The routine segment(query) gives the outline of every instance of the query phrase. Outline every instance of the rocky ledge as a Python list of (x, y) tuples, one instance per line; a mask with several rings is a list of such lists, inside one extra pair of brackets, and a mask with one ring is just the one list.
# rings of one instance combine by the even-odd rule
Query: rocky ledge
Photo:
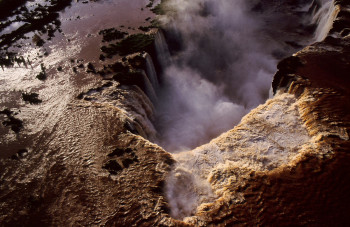
[[(199, 225), (238, 225), (257, 226), (272, 225), (345, 226), (350, 224), (347, 214), (350, 209), (350, 197), (348, 193), (350, 186), (349, 164), (350, 158), (350, 142), (349, 138), (350, 116), (349, 88), (350, 84), (350, 37), (347, 31), (350, 26), (349, 1), (335, 1), (335, 19), (328, 35), (325, 40), (309, 46), (292, 56), (281, 61), (273, 82), (274, 97), (248, 114), (237, 127), (192, 152), (198, 157), (208, 158), (208, 147), (213, 146), (223, 154), (225, 162), (213, 161), (215, 167), (210, 171), (208, 179), (218, 198), (212, 204), (203, 204), (197, 208), (196, 216), (184, 219), (188, 223)], [(191, 171), (202, 173), (200, 167), (193, 167)], [(277, 154), (280, 160), (272, 157)]]
[[(137, 226), (229, 226), (233, 224), (251, 226), (277, 225), (281, 226), (348, 226), (350, 222), (348, 215), (350, 208), (350, 165), (350, 150), (349, 131), (350, 123), (349, 74), (350, 68), (349, 1), (335, 1), (337, 15), (328, 37), (323, 41), (307, 47), (293, 56), (280, 62), (273, 84), (275, 96), (249, 113), (238, 126), (207, 144), (192, 151), (172, 156), (161, 148), (138, 135), (142, 130), (132, 126), (130, 117), (122, 106), (145, 99), (144, 94), (137, 89), (127, 94), (119, 85), (120, 81), (116, 80), (82, 94), (80, 99), (73, 100), (66, 108), (51, 130), (43, 133), (34, 142), (33, 149), (16, 159), (1, 160), (0, 193), (0, 222), (6, 226), (18, 225), (31, 226), (45, 225), (62, 226), (70, 225)], [(186, 199), (186, 195), (196, 197), (186, 214), (174, 213), (174, 207), (183, 209), (185, 205), (176, 196)], [(110, 102), (112, 95), (117, 95), (122, 101)], [(168, 190), (175, 193), (174, 198), (166, 197)], [(170, 178), (174, 179), (173, 184), (165, 182)], [(184, 185), (181, 180), (187, 180), (190, 184)], [(139, 115), (150, 116), (150, 112)]]

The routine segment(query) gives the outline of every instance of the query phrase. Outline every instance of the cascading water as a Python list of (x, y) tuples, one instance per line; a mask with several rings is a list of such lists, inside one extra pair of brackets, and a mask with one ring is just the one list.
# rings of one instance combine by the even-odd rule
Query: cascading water
[[(310, 7), (311, 1), (303, 3), (297, 10), (293, 4), (285, 6), (274, 3), (263, 3), (260, 12), (254, 3), (240, 0), (230, 2), (226, 1), (218, 2), (207, 0), (186, 1), (182, 0), (168, 1), (175, 12), (162, 19), (166, 23), (168, 28), (176, 31), (181, 40), (183, 49), (174, 56), (170, 56), (168, 47), (162, 32), (157, 33), (155, 41), (158, 60), (163, 67), (162, 84), (160, 91), (156, 122), (159, 134), (159, 144), (169, 151), (179, 151), (192, 149), (199, 145), (209, 141), (225, 131), (234, 127), (249, 110), (264, 102), (269, 96), (272, 78), (276, 70), (276, 63), (283, 57), (298, 51), (311, 37), (305, 37), (306, 31), (300, 31), (301, 26), (307, 27), (310, 22), (310, 17), (304, 9), (301, 13), (300, 9)], [(292, 10), (296, 10), (294, 15), (285, 13)]]
[(151, 75), (153, 74), (146, 74), (146, 72), (142, 71), (144, 86), (145, 86), (145, 91), (147, 95), (153, 103), (156, 103), (157, 101), (157, 97), (154, 85), (152, 85), (156, 83), (152, 82), (150, 78), (152, 78)]
[(318, 42), (323, 40), (327, 35), (330, 30), (334, 20), (337, 14), (337, 10), (333, 1), (328, 0), (324, 0), (320, 2), (320, 9), (314, 14), (312, 23), (317, 24), (317, 28), (315, 32), (314, 40)]
[(161, 66), (161, 67), (165, 68), (166, 67), (171, 63), (171, 59), (169, 50), (168, 45), (165, 39), (163, 32), (160, 30), (156, 33), (155, 40), (155, 47), (157, 54), (157, 59)]
[(146, 73), (155, 91), (157, 91), (158, 87), (159, 87), (158, 78), (153, 61), (150, 55), (148, 54), (145, 55), (146, 65)]
[[(330, 29), (325, 27), (331, 13), (329, 1), (322, 1), (320, 9), (313, 15), (308, 14), (312, 5), (311, 0), (296, 8), (294, 3), (282, 4), (265, 2), (258, 6), (242, 0), (233, 1), (223, 1), (199, 0), (193, 1), (175, 0), (170, 2), (170, 7), (174, 8), (175, 13), (163, 19), (171, 30), (175, 28), (181, 37), (183, 49), (171, 58), (163, 34), (159, 32), (156, 37), (156, 48), (159, 61), (163, 68), (162, 85), (159, 91), (159, 100), (157, 108), (156, 126), (159, 136), (159, 144), (171, 152), (175, 152), (174, 158), (179, 162), (169, 177), (166, 188), (173, 217), (182, 218), (193, 214), (199, 204), (212, 201), (215, 197), (206, 178), (210, 169), (222, 162), (219, 157), (220, 149), (211, 147), (210, 149), (202, 148), (190, 152), (178, 153), (180, 151), (187, 151), (204, 143), (235, 126), (248, 111), (267, 99), (271, 82), (278, 60), (299, 50), (312, 39), (311, 35), (307, 30), (310, 23), (319, 23), (315, 36), (321, 38)], [(274, 157), (277, 163), (283, 159)], [(189, 159), (197, 160), (188, 164)], [(208, 157), (211, 162), (204, 163)], [(299, 28), (305, 26), (305, 32)], [(263, 138), (254, 138), (255, 141)]]

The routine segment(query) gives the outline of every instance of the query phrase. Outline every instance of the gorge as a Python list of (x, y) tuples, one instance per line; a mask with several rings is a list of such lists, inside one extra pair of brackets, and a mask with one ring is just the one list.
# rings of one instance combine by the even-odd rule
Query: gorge
[[(347, 214), (350, 209), (349, 152), (349, 54), (350, 4), (347, 0), (325, 1), (250, 1), (174, 0), (151, 2), (105, 1), (82, 3), (78, 1), (60, 12), (61, 32), (40, 47), (22, 44), (17, 53), (29, 62), (5, 67), (1, 73), (1, 121), (6, 122), (1, 125), (0, 223), (5, 226), (20, 225), (29, 226), (45, 225), (152, 226), (191, 226), (274, 225), (345, 226), (349, 224)], [(37, 93), (37, 105), (19, 97)], [(40, 71), (48, 77), (43, 82), (35, 77)], [(153, 22), (150, 6), (159, 14)], [(16, 133), (13, 122), (23, 121)], [(11, 34), (12, 30), (5, 28), (0, 35)], [(141, 33), (134, 28), (145, 23), (148, 27), (140, 27)], [(1, 59), (12, 60), (8, 54)], [(14, 43), (9, 50), (17, 51)], [(33, 32), (44, 37), (42, 32)]]

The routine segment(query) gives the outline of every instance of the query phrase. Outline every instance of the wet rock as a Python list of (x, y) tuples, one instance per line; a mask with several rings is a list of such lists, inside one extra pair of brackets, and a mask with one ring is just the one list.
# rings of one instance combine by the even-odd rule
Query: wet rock
[(130, 165), (134, 163), (134, 160), (129, 158), (124, 159), (122, 161), (122, 165), (123, 163), (124, 168), (129, 168)]
[(272, 84), (274, 94), (278, 90), (276, 89), (287, 86), (288, 82), (289, 84), (293, 78), (293, 76), (288, 76), (291, 74), (295, 73), (299, 67), (301, 67), (303, 64), (299, 58), (295, 56), (291, 56), (291, 57), (286, 58), (279, 62), (277, 66), (278, 70), (274, 77)]
[(116, 148), (112, 153), (108, 154), (108, 157), (112, 157), (117, 156), (119, 157), (124, 155), (126, 153), (131, 153), (132, 151), (132, 149), (130, 148), (120, 149), (122, 148)]
[(102, 168), (106, 169), (107, 170), (112, 174), (115, 175), (123, 169), (116, 160), (110, 160), (105, 164), (104, 164)]
[(15, 154), (16, 155), (12, 155), (11, 158), (13, 160), (19, 160), (19, 157)]
[(332, 29), (331, 28), (330, 33), (334, 33), (335, 32), (340, 33), (342, 30), (350, 27), (350, 16), (347, 18), (339, 18), (334, 21)]
[(125, 121), (124, 128), (134, 134), (138, 135), (139, 133), (133, 124), (127, 121), (126, 123)]
[(346, 28), (342, 30), (340, 34), (342, 37), (348, 36), (350, 33), (350, 29)]

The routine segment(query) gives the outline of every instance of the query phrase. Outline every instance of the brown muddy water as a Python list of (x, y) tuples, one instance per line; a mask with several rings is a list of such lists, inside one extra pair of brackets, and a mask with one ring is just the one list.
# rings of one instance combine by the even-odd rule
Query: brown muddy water
[[(42, 47), (36, 47), (31, 40), (35, 33), (27, 34), (28, 40), (18, 40), (22, 47), (10, 49), (29, 60), (27, 66), (15, 65), (0, 71), (0, 111), (6, 109), (0, 115), (1, 122), (11, 121), (19, 124), (17, 119), (23, 121), (23, 127), (17, 133), (6, 123), (0, 126), (0, 223), (33, 226), (99, 225), (104, 226), (172, 226), (178, 224), (207, 226), (211, 223), (233, 223), (240, 212), (250, 219), (246, 223), (254, 222), (252, 226), (267, 223), (253, 218), (268, 210), (266, 216), (274, 221), (270, 212), (296, 220), (301, 217), (299, 213), (306, 214), (299, 223), (309, 223), (309, 213), (313, 208), (302, 210), (315, 200), (302, 198), (307, 193), (313, 198), (318, 185), (329, 185), (309, 183), (315, 179), (312, 174), (298, 180), (296, 176), (314, 172), (297, 167), (306, 154), (321, 156), (325, 159), (335, 152), (321, 138), (328, 134), (330, 138), (349, 139), (344, 129), (329, 131), (340, 122), (331, 122), (333, 126), (325, 127), (325, 135), (313, 115), (319, 104), (316, 94), (322, 94), (317, 89), (305, 92), (298, 100), (293, 94), (278, 94), (243, 118), (238, 126), (208, 143), (191, 151), (171, 154), (153, 143), (153, 136), (163, 131), (153, 128), (154, 118), (158, 117), (146, 86), (156, 79), (155, 70), (151, 63), (155, 53), (144, 53), (127, 56), (124, 61), (120, 55), (100, 62), (101, 46), (105, 45), (99, 32), (112, 27), (129, 34), (144, 33), (137, 27), (150, 25), (154, 16), (147, 6), (150, 0), (116, 1), (96, 1), (76, 1), (60, 13), (61, 29), (50, 41), (46, 35), (37, 32), (45, 41)], [(161, 75), (171, 77), (170, 84), (176, 86), (179, 81), (189, 86), (189, 93), (177, 92), (178, 96), (168, 93), (168, 98), (183, 97), (190, 108), (199, 103), (190, 98), (197, 97), (205, 103), (209, 111), (198, 111), (198, 115), (189, 114), (195, 119), (211, 112), (213, 105), (207, 97), (209, 87), (215, 92), (224, 90), (221, 81), (216, 81), (217, 76), (227, 76), (228, 80), (240, 85), (235, 78), (229, 77), (236, 70), (246, 69), (241, 81), (251, 82), (248, 73), (255, 75), (255, 69), (267, 69), (261, 82), (265, 85), (262, 94), (257, 94), (262, 102), (266, 100), (277, 61), (314, 41), (314, 26), (307, 27), (315, 12), (309, 10), (314, 1), (300, 7), (292, 0), (289, 6), (273, 1), (262, 1), (254, 11), (254, 15), (265, 23), (258, 23), (247, 15), (241, 15), (241, 10), (233, 4), (228, 8), (225, 2), (205, 1), (216, 10), (201, 27), (193, 26), (201, 23), (203, 14), (201, 1), (173, 1), (191, 4), (189, 9), (178, 3), (180, 15), (173, 24), (182, 34), (184, 44), (187, 38), (196, 38), (203, 42), (188, 42), (182, 53), (170, 56), (167, 44), (161, 32), (156, 33), (154, 41), (157, 57), (169, 56), (168, 62), (172, 69), (187, 63), (190, 68), (188, 75), (180, 74), (181, 70), (169, 70), (176, 73)], [(143, 58), (144, 69), (133, 75), (137, 78), (103, 77), (91, 71), (90, 63), (98, 70), (118, 60), (138, 64), (136, 57)], [(218, 60), (211, 50), (226, 54), (228, 65), (235, 59), (231, 54), (233, 50), (246, 56), (238, 67), (219, 70), (215, 63), (204, 65), (202, 52), (208, 60)], [(207, 68), (201, 66), (210, 66), (215, 74), (209, 74), (202, 93), (192, 95), (198, 86), (196, 78), (203, 82), (202, 78), (191, 72), (202, 70), (206, 76)], [(217, 34), (227, 34), (229, 39), (221, 41), (215, 32), (211, 32), (208, 23), (221, 30)], [(25, 102), (22, 94), (39, 94), (35, 103)], [(347, 188), (337, 188), (329, 193), (346, 195)], [(294, 206), (288, 202), (295, 200), (294, 193), (305, 204)], [(271, 172), (281, 176), (281, 180), (269, 182)], [(256, 104), (248, 105), (243, 102), (238, 104), (247, 112)], [(36, 3), (46, 4), (47, 1), (30, 1), (26, 6), (34, 8)], [(305, 127), (303, 121), (315, 120), (315, 127)], [(249, 96), (256, 90), (248, 85), (244, 90)], [(22, 25), (15, 21), (4, 33)], [(47, 77), (44, 81), (36, 77), (45, 70)], [(189, 145), (196, 147), (215, 136)], [(169, 151), (169, 141), (163, 140), (161, 145)], [(230, 20), (232, 15), (245, 16), (237, 21)], [(218, 118), (203, 121), (218, 124)], [(332, 183), (341, 182), (332, 177), (326, 176)], [(293, 187), (280, 194), (285, 185)], [(229, 46), (231, 44), (242, 44), (243, 36), (246, 45)], [(227, 24), (231, 28), (239, 28), (236, 32), (227, 29)], [(172, 128), (160, 121), (166, 130)], [(224, 124), (229, 130), (235, 124)], [(324, 197), (324, 186), (318, 196)], [(234, 90), (229, 86), (227, 97)], [(340, 175), (346, 172), (347, 168), (341, 168)], [(298, 188), (297, 180), (305, 185)], [(311, 163), (309, 168), (314, 170), (316, 165)], [(231, 42), (233, 37), (237, 37), (237, 43)], [(232, 14), (232, 8), (237, 9), (237, 14)], [(276, 204), (271, 203), (271, 198), (276, 198)], [(173, 144), (182, 146), (182, 140)], [(233, 100), (225, 99), (224, 105)], [(180, 122), (181, 126), (193, 126)], [(284, 176), (278, 171), (290, 173)], [(186, 135), (198, 136), (197, 132)], [(119, 69), (124, 70), (120, 65), (114, 65)], [(183, 135), (187, 130), (178, 130)], [(266, 200), (261, 200), (261, 195), (266, 196)], [(312, 213), (311, 218), (320, 216)], [(244, 1), (237, 1), (241, 7)], [(287, 194), (289, 198), (282, 204)], [(257, 50), (253, 44), (259, 44)], [(333, 204), (334, 200), (325, 201)], [(174, 43), (169, 42), (170, 49)], [(304, 112), (311, 113), (305, 117)], [(250, 192), (257, 193), (251, 197)]]
[[(154, 19), (154, 15), (146, 5), (150, 2), (146, 0), (120, 0), (116, 1), (106, 0), (102, 1), (91, 1), (87, 3), (82, 1), (73, 1), (71, 5), (60, 12), (61, 32), (56, 31), (54, 37), (50, 40), (46, 40), (47, 35), (38, 33), (45, 41), (42, 47), (35, 46), (31, 40), (34, 33), (25, 34), (29, 39), (21, 39), (8, 50), (16, 52), (32, 63), (26, 67), (17, 65), (0, 70), (0, 110), (7, 108), (14, 112), (15, 117), (23, 121), (23, 127), (18, 134), (14, 132), (10, 128), (0, 124), (0, 157), (5, 158), (9, 157), (21, 149), (29, 149), (37, 135), (51, 131), (66, 105), (87, 87), (101, 80), (101, 76), (86, 73), (86, 66), (90, 62), (97, 68), (103, 66), (98, 56), (101, 54), (102, 36), (98, 34), (100, 30), (114, 27), (129, 34), (140, 33), (139, 26), (149, 26), (150, 17)], [(38, 98), (43, 101), (39, 104), (35, 105), (24, 102), (21, 96), (23, 92), (39, 94)], [(35, 78), (41, 71), (41, 63), (46, 69), (47, 79), (42, 81)], [(46, 1), (41, 0), (25, 3), (28, 9), (35, 8), (37, 3), (45, 5)], [(17, 22), (12, 24), (1, 33), (7, 33), (21, 24)], [(6, 119), (5, 115), (0, 115), (1, 122)], [(77, 73), (73, 72), (73, 67), (77, 68)], [(20, 48), (15, 47), (17, 43), (21, 44)], [(76, 67), (83, 64), (83, 68)], [(60, 66), (61, 70), (57, 70)]]

